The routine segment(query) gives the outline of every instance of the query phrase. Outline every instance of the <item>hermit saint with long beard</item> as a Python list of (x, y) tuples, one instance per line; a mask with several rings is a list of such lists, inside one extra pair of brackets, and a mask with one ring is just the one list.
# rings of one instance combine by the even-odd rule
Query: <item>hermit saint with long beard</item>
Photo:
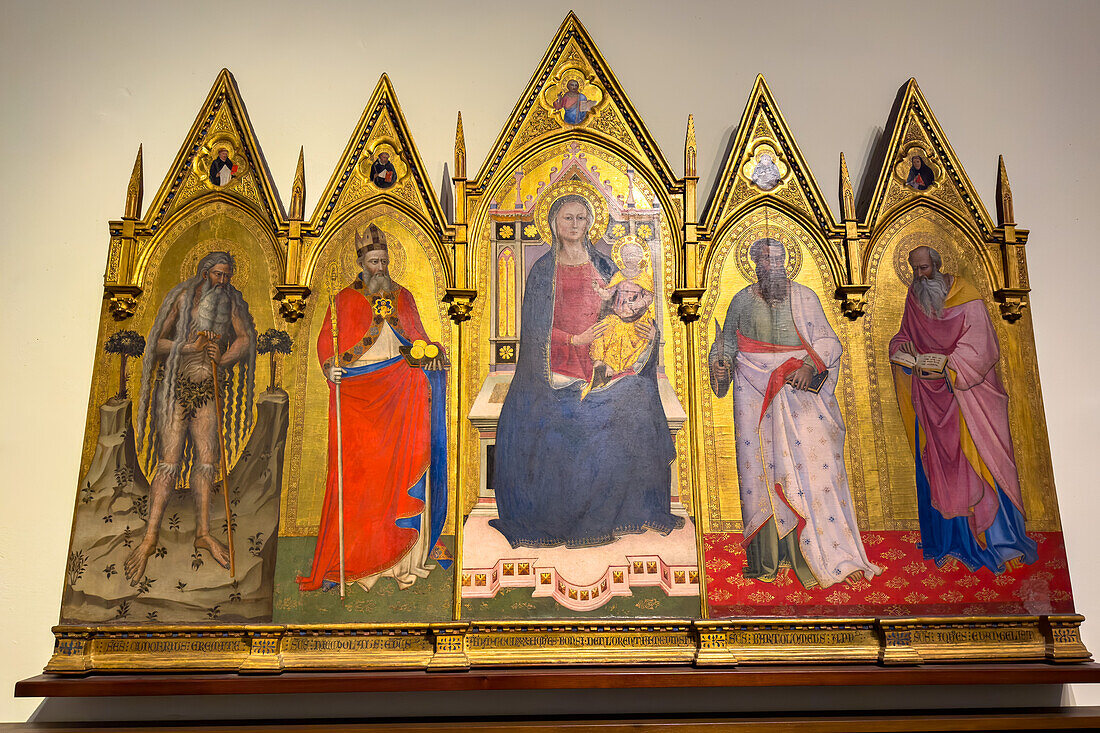
[(790, 567), (804, 587), (827, 587), (843, 580), (877, 576), (882, 570), (868, 560), (856, 521), (844, 460), (845, 424), (834, 393), (843, 346), (828, 321), (818, 297), (810, 288), (790, 280), (785, 268), (786, 250), (780, 241), (766, 237), (753, 243), (748, 252), (756, 267), (757, 282), (734, 295), (710, 353), (711, 387), (717, 397), (724, 397), (732, 382), (737, 464), (746, 555), (745, 578), (773, 582), (781, 567)]
[[(214, 251), (201, 258), (195, 276), (171, 289), (161, 305), (148, 338), (144, 358), (136, 441), (141, 447), (148, 422), (150, 449), (156, 456), (155, 475), (151, 484), (151, 502), (144, 537), (125, 562), (125, 574), (133, 585), (143, 577), (148, 557), (155, 552), (161, 522), (169, 498), (190, 458), (189, 478), (196, 509), (195, 550), (206, 550), (222, 567), (229, 567), (229, 549), (210, 534), (211, 496), (221, 457), (219, 419), (227, 433), (245, 436), (252, 422), (253, 382), (257, 339), (253, 320), (242, 294), (231, 285), (236, 263), (230, 253)], [(235, 384), (237, 389), (225, 392), (223, 416), (216, 413), (215, 384)], [(230, 376), (234, 369), (239, 370), (235, 379)], [(215, 365), (221, 375), (216, 380)]]
[(1000, 355), (998, 337), (980, 292), (961, 276), (942, 272), (942, 256), (932, 247), (920, 246), (910, 252), (908, 258), (914, 277), (905, 304), (901, 327), (889, 345), (899, 406), (914, 455), (919, 524), (924, 557), (940, 564), (955, 557), (973, 571), (983, 566), (999, 573), (1037, 560), (1037, 543), (1026, 535), (1023, 503), (1009, 426), (1007, 397), (996, 369)]

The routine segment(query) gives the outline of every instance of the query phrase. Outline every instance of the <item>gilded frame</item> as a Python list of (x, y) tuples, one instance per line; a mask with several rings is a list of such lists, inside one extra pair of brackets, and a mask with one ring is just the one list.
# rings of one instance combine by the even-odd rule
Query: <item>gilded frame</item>
[[(383, 74), (312, 216), (305, 218), (304, 154), (285, 211), (232, 76), (221, 72), (157, 194), (143, 211), (143, 167), (139, 148), (122, 218), (111, 222), (99, 349), (118, 327), (141, 313), (173, 232), (209, 215), (230, 212), (252, 227), (274, 298), (266, 321), (289, 328), (297, 341), (309, 342), (318, 329), (297, 331), (327, 299), (324, 264), (339, 257), (328, 250), (351, 241), (349, 231), (385, 216), (405, 224), (426, 263), (424, 287), (453, 367), (448, 383), (450, 509), (443, 532), (453, 539), (452, 592), (435, 620), (230, 623), (131, 622), (65, 623), (54, 628), (55, 650), (46, 672), (241, 671), (388, 669), (452, 670), (510, 665), (731, 665), (862, 662), (895, 665), (971, 660), (1079, 662), (1091, 659), (1078, 634), (1082, 618), (1065, 605), (1040, 613), (832, 613), (719, 612), (707, 588), (719, 572), (708, 560), (709, 536), (743, 529), (730, 512), (732, 489), (721, 489), (716, 402), (705, 390), (710, 371), (706, 356), (724, 287), (728, 298), (738, 238), (761, 222), (789, 232), (807, 269), (816, 268), (824, 308), (847, 346), (841, 368), (846, 411), (876, 426), (847, 443), (850, 464), (888, 465), (882, 403), (861, 403), (858, 384), (875, 383), (874, 318), (887, 294), (886, 249), (897, 260), (898, 240), (914, 221), (936, 220), (956, 234), (996, 318), (995, 328), (1020, 366), (1012, 380), (1037, 379), (1028, 302), (1027, 231), (1016, 226), (1006, 168), (1000, 163), (996, 222), (982, 203), (914, 80), (902, 87), (882, 141), (880, 167), (859, 205), (842, 154), (839, 173), (841, 218), (835, 219), (764, 79), (758, 76), (710, 200), (698, 213), (695, 123), (688, 115), (683, 176), (677, 176), (577, 16), (568, 14), (477, 173), (468, 178), (462, 117), (458, 115), (451, 189), (439, 198), (431, 187), (389, 78)], [(468, 610), (462, 588), (478, 583), (465, 568), (464, 526), (484, 498), (486, 446), (495, 434), (495, 421), (476, 422), (479, 393), (520, 344), (514, 331), (500, 329), (502, 315), (523, 292), (502, 299), (496, 277), (502, 251), (522, 251), (521, 225), (567, 165), (605, 171), (621, 195), (607, 194), (608, 222), (653, 235), (666, 337), (662, 356), (670, 397), (684, 412), (676, 428), (675, 496), (693, 522), (697, 605), (688, 614), (601, 618), (566, 612), (558, 618), (497, 617)], [(1013, 427), (1040, 437), (1038, 449), (1027, 453), (1029, 528), (1056, 533), (1058, 524), (1040, 395), (1037, 388), (1012, 416)], [(861, 466), (851, 488), (865, 529), (912, 530), (912, 510), (891, 504), (888, 471), (875, 471), (884, 491), (877, 490)], [(280, 488), (280, 538), (314, 530), (298, 513), (299, 469), (289, 469)], [(109, 374), (99, 368), (93, 382), (82, 468), (91, 461)], [(903, 163), (918, 155), (926, 157), (937, 181), (919, 192), (906, 184)], [(216, 185), (206, 172), (223, 145), (241, 163), (228, 184)], [(371, 184), (370, 169), (383, 151), (398, 164), (385, 186)], [(756, 184), (754, 167), (765, 153), (778, 163), (776, 180)], [(292, 407), (291, 452), (302, 453), (302, 401)], [(304, 354), (279, 374), (305, 389)], [(555, 84), (576, 95), (584, 101), (554, 104)], [(537, 189), (520, 185), (523, 175), (544, 176)], [(600, 175), (584, 185), (599, 189)]]

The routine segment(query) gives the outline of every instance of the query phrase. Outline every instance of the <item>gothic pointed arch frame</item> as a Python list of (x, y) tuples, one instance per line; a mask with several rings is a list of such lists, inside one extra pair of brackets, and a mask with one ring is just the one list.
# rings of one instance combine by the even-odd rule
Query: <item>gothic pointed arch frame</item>
[[(62, 614), (48, 673), (207, 670), (278, 673), (288, 669), (462, 669), (495, 666), (580, 664), (725, 666), (787, 662), (861, 662), (881, 665), (968, 661), (1084, 661), (1060, 529), (1028, 303), (1027, 230), (1016, 227), (1006, 169), (1001, 161), (995, 217), (982, 201), (915, 79), (901, 87), (866, 178), (853, 184), (841, 154), (839, 208), (832, 210), (763, 76), (756, 77), (736, 129), (700, 213), (694, 119), (689, 115), (682, 177), (676, 173), (579, 17), (568, 13), (474, 175), (468, 177), (461, 113), (455, 140), (453, 215), (434, 190), (390, 79), (382, 73), (312, 213), (305, 212), (304, 150), (284, 208), (233, 76), (222, 70), (146, 208), (140, 147), (122, 218), (111, 222), (98, 350), (131, 327), (149, 334), (159, 304), (208, 250), (228, 251), (238, 259), (238, 283), (259, 330), (292, 351), (270, 346), (270, 386), (254, 410), (272, 418), (228, 446), (224, 470), (226, 536), (237, 521), (240, 574), (224, 579), (190, 531), (183, 493), (172, 496), (162, 535), (134, 584), (121, 579), (148, 510), (148, 481), (158, 469), (129, 459), (126, 397), (165, 377), (103, 359), (94, 372)], [(652, 361), (626, 359), (623, 380), (651, 368), (654, 399), (672, 442), (668, 492), (659, 501), (667, 525), (637, 525), (605, 542), (514, 543), (499, 531), (497, 432), (533, 329), (523, 303), (558, 302), (531, 273), (555, 246), (550, 205), (568, 193), (585, 199), (591, 267), (603, 263), (590, 310), (609, 316), (614, 286), (628, 281), (651, 294), (652, 337), (627, 328), (614, 349), (640, 338)], [(376, 579), (348, 591), (300, 591), (327, 491), (329, 391), (316, 348), (334, 294), (359, 279), (355, 243), (373, 224), (388, 241), (393, 279), (409, 291), (428, 338), (448, 359), (445, 396), (448, 507), (440, 542), (418, 580)], [(1010, 460), (1018, 473), (1020, 525), (1038, 552), (992, 568), (922, 552), (922, 460), (911, 436), (929, 437), (900, 396), (891, 341), (900, 328), (913, 276), (908, 254), (924, 244), (940, 251), (943, 271), (972, 285), (972, 315), (987, 325), (995, 353), (985, 374), (1003, 385)], [(843, 463), (843, 479), (822, 485), (841, 496), (834, 506), (774, 494), (819, 535), (864, 554), (862, 569), (832, 578), (802, 572), (790, 547), (771, 573), (750, 568), (740, 456), (758, 447), (737, 431), (735, 386), (719, 397), (714, 353), (734, 298), (758, 281), (748, 247), (762, 237), (783, 243), (788, 278), (820, 312), (814, 325), (837, 343), (824, 385), (833, 402), (806, 397), (808, 431), (792, 421), (790, 451), (820, 439), (815, 422), (837, 417), (822, 463)], [(769, 318), (788, 307), (798, 343), (737, 333), (738, 349), (767, 354), (806, 351), (801, 370), (811, 349), (790, 304), (762, 297)], [(977, 473), (987, 463), (961, 417), (962, 450)], [(594, 459), (613, 465), (615, 442), (586, 433)], [(852, 518), (847, 541), (826, 534), (839, 507)], [(620, 451), (639, 463), (659, 445), (639, 438)], [(762, 426), (772, 398), (795, 385), (778, 377), (753, 421)], [(594, 366), (576, 404), (616, 382), (598, 383)], [(627, 420), (602, 429), (626, 434), (637, 425)], [(246, 475), (258, 503), (240, 491)], [(532, 410), (528, 423), (553, 422)], [(276, 520), (260, 528), (249, 514)], [(762, 474), (775, 469), (761, 451)], [(553, 466), (564, 474), (570, 455)]]

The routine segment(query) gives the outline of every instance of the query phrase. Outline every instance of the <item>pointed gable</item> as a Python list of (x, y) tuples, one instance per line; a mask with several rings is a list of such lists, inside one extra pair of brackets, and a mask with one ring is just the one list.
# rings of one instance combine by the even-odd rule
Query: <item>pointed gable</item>
[(392, 85), (387, 75), (383, 73), (345, 149), (309, 223), (312, 235), (320, 235), (337, 220), (364, 206), (379, 202), (390, 203), (412, 215), (439, 239), (446, 225), (444, 216), (405, 120)]
[[(160, 188), (150, 204), (140, 228), (151, 234), (156, 232), (175, 214), (194, 202), (207, 196), (229, 198), (252, 210), (274, 230), (286, 219), (271, 175), (232, 74), (224, 68), (219, 74), (207, 98), (199, 112)], [(227, 183), (221, 185), (210, 177), (212, 163), (224, 147), (233, 170)]]
[[(874, 188), (865, 198), (865, 222), (884, 222), (896, 211), (909, 206), (932, 201), (953, 210), (964, 220), (970, 221), (983, 237), (988, 237), (995, 226), (930, 108), (915, 79), (910, 79), (900, 90), (876, 158), (878, 173)], [(918, 170), (914, 176), (914, 157), (922, 160), (921, 167), (929, 170), (931, 181), (927, 183)]]
[(534, 142), (579, 132), (615, 147), (625, 147), (652, 165), (667, 188), (675, 187), (677, 179), (593, 41), (575, 14), (571, 11), (566, 17), (472, 183), (471, 196), (483, 192), (500, 169)]
[(732, 139), (724, 167), (712, 190), (711, 196), (701, 218), (705, 238), (712, 239), (725, 223), (765, 201), (799, 214), (806, 220), (813, 223), (823, 236), (828, 237), (836, 226), (831, 213), (781, 113), (763, 76), (758, 75), (741, 119)]

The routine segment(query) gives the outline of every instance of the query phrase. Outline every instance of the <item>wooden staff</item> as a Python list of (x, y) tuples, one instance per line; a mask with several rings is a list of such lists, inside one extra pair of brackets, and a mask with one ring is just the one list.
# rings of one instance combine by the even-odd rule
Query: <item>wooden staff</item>
[[(338, 535), (339, 557), (339, 587), (341, 599), (345, 599), (345, 564), (344, 531), (343, 470), (342, 457), (341, 386), (340, 381), (335, 381), (335, 412), (337, 440)], [(338, 319), (335, 299), (337, 290), (337, 268), (333, 267), (331, 277), (330, 300), (330, 314), (333, 350), (333, 359), (332, 370), (339, 369)]]
[(227, 547), (228, 545), (230, 577), (235, 577), (235, 556), (232, 535), (232, 516), (230, 504), (228, 478), (229, 473), (227, 453), (225, 443), (223, 419), (223, 409), (218, 374), (218, 360), (212, 357), (211, 360), (213, 379), (217, 429), (221, 460), (223, 493), (226, 513)]

